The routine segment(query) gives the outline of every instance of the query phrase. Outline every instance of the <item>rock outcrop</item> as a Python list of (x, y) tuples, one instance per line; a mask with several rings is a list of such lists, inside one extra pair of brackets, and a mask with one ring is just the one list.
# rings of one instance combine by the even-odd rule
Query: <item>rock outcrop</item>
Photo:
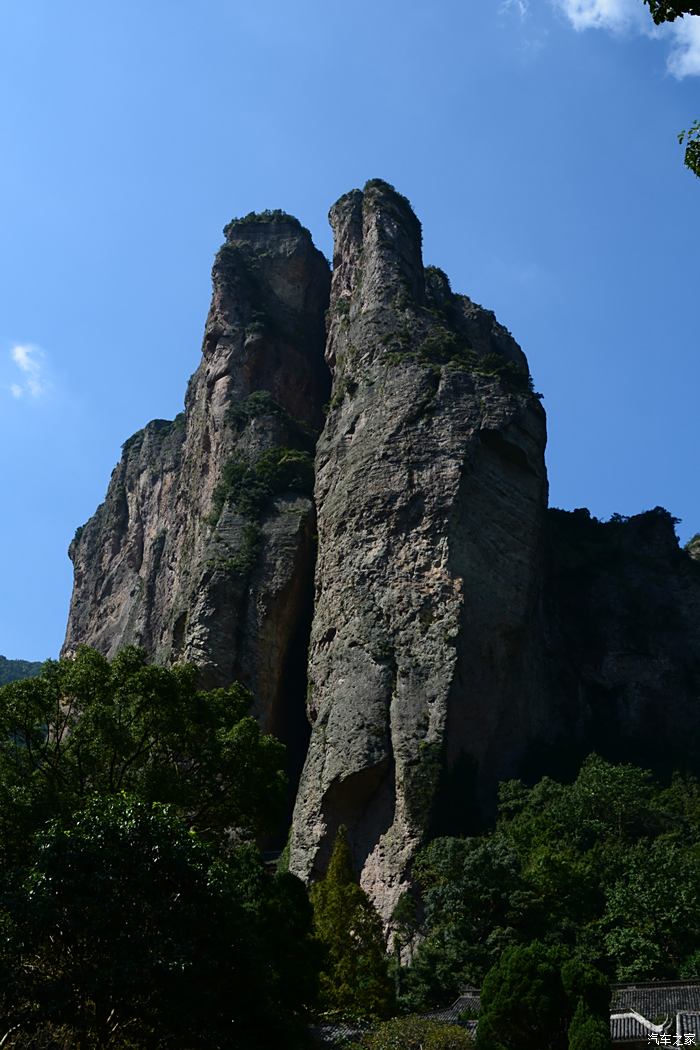
[(257, 714), (263, 725), (293, 744), (305, 731), (288, 709), (289, 692), (305, 690), (304, 656), (311, 616), (316, 521), (312, 501), (314, 448), (330, 387), (324, 356), (324, 318), (329, 292), (329, 265), (296, 219), (274, 211), (230, 223), (213, 268), (213, 296), (204, 336), (202, 362), (188, 385), (184, 413), (171, 422), (155, 420), (127, 441), (104, 502), (70, 545), (75, 577), (64, 652), (86, 643), (110, 656), (125, 643), (144, 646), (156, 662), (191, 661), (200, 666), (203, 686), (217, 686), (239, 679), (254, 691)]
[(588, 750), (657, 767), (699, 768), (695, 747), (700, 714), (700, 540), (680, 551), (671, 516), (661, 509), (601, 524), (584, 511), (547, 511), (545, 416), (521, 349), (491, 313), (451, 289), (445, 273), (422, 262), (420, 226), (406, 199), (377, 179), (341, 198), (330, 212), (335, 238), (333, 273), (295, 218), (272, 212), (232, 222), (216, 261), (201, 364), (189, 383), (184, 413), (171, 422), (155, 420), (127, 441), (104, 502), (70, 546), (76, 576), (64, 653), (83, 643), (110, 655), (127, 643), (142, 645), (156, 662), (194, 661), (206, 686), (241, 680), (253, 690), (259, 721), (290, 745), (292, 782), (301, 775), (290, 839), (290, 869), (308, 881), (324, 872), (338, 825), (346, 824), (358, 873), (387, 924), (409, 877), (415, 852), (431, 833), (469, 833), (494, 806), (497, 781), (512, 775), (570, 774)]
[(387, 920), (405, 884), (413, 854), (426, 835), (444, 774), (468, 764), (476, 771), (483, 794), (502, 776), (515, 771), (519, 757), (547, 717), (522, 686), (533, 662), (533, 630), (541, 588), (542, 536), (547, 499), (544, 410), (531, 390), (527, 363), (518, 345), (490, 313), (451, 291), (445, 274), (422, 264), (420, 227), (407, 201), (382, 182), (374, 182), (341, 198), (331, 211), (335, 250), (326, 356), (333, 373), (332, 403), (316, 452), (316, 498), (319, 542), (315, 607), (309, 662), (309, 716), (313, 727), (307, 760), (298, 793), (291, 838), (290, 869), (307, 879), (323, 871), (339, 823), (347, 825), (361, 880)]

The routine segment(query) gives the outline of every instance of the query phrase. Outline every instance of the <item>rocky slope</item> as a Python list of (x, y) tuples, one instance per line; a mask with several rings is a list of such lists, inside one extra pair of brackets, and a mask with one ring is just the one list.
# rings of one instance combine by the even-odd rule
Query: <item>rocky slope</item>
[(309, 716), (313, 727), (308, 757), (298, 794), (291, 840), (291, 869), (306, 879), (323, 870), (338, 824), (347, 824), (362, 883), (388, 917), (403, 886), (415, 848), (427, 833), (445, 758), (450, 769), (466, 759), (478, 768), (484, 793), (498, 776), (511, 772), (542, 716), (520, 687), (531, 658), (531, 623), (538, 604), (547, 485), (544, 464), (545, 416), (537, 397), (531, 393), (527, 365), (518, 345), (487, 311), (451, 291), (444, 273), (422, 267), (420, 227), (407, 202), (384, 183), (375, 182), (340, 199), (331, 212), (335, 249), (326, 356), (333, 373), (332, 403), (316, 452), (316, 496), (319, 544), (314, 617), (309, 660)]
[(264, 726), (288, 739), (304, 732), (299, 722), (291, 726), (287, 694), (305, 690), (304, 650), (310, 622), (314, 557), (313, 451), (330, 385), (324, 358), (324, 321), (330, 278), (328, 263), (312, 244), (309, 233), (292, 217), (272, 212), (231, 222), (213, 268), (213, 296), (205, 331), (201, 363), (188, 385), (184, 413), (171, 422), (156, 420), (128, 440), (110, 482), (105, 502), (76, 536), (69, 550), (76, 575), (64, 651), (86, 643), (109, 655), (125, 644), (143, 645), (158, 663), (186, 659), (199, 665), (204, 686), (222, 685), (239, 678), (255, 692), (256, 712)]

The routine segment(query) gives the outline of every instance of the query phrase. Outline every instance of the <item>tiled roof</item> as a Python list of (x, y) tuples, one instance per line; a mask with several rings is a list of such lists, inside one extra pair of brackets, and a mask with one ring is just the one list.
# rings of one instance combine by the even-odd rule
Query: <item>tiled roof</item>
[(471, 1014), (478, 1014), (480, 1009), (480, 996), (478, 991), (474, 989), (469, 989), (458, 998), (451, 1006), (432, 1012), (427, 1015), (431, 1019), (445, 1023), (456, 1023), (464, 1012), (468, 1012)]
[[(630, 1011), (626, 1013), (612, 1013), (610, 1017), (610, 1033), (613, 1043), (625, 1043), (647, 1041), (650, 1035), (656, 1034), (654, 1030), (658, 1025), (652, 1027), (649, 1023), (651, 1019)], [(663, 1031), (673, 1034), (675, 1030), (674, 1017), (668, 1017), (663, 1027)], [(649, 1024), (644, 1024), (645, 1020)]]
[(700, 1013), (681, 1012), (667, 1016), (663, 1021), (655, 1025), (648, 1020), (631, 1011), (626, 1013), (611, 1015), (611, 1040), (617, 1043), (642, 1042), (648, 1045), (673, 1046), (700, 1046)]
[[(617, 1043), (634, 1042), (648, 1042), (650, 1036), (668, 1034), (673, 1041), (657, 1045), (674, 1045), (677, 1037), (694, 1036), (696, 1041), (683, 1045), (695, 1045), (700, 1048), (700, 980), (687, 981), (645, 982), (612, 985), (611, 1017), (610, 1021), (612, 1041)], [(478, 1014), (480, 1009), (480, 994), (478, 989), (469, 986), (452, 1005), (425, 1015), (431, 1019), (445, 1023), (457, 1023), (463, 1013)], [(361, 1034), (361, 1029), (345, 1024), (316, 1026), (312, 1032), (322, 1045), (335, 1046)], [(476, 1020), (460, 1022), (472, 1032), (476, 1027)]]
[(689, 1012), (700, 1011), (700, 981), (674, 981), (672, 982), (648, 982), (633, 984), (613, 985), (612, 992), (611, 1013), (619, 1013), (634, 1010), (651, 1020), (657, 1017), (682, 1011)]
[(366, 1030), (355, 1025), (341, 1022), (333, 1024), (323, 1024), (311, 1026), (309, 1030), (312, 1039), (319, 1045), (325, 1047), (339, 1046), (350, 1040), (359, 1038)]

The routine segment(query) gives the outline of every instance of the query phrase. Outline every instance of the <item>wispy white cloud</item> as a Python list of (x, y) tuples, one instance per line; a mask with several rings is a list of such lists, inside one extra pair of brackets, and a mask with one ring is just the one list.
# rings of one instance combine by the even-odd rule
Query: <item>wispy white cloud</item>
[(672, 75), (679, 79), (689, 76), (700, 76), (700, 16), (684, 16), (673, 23), (671, 27), (672, 39), (672, 49), (667, 61), (667, 68)]
[(555, 8), (561, 10), (575, 30), (600, 29), (617, 34), (638, 33), (665, 41), (669, 44), (670, 49), (667, 61), (668, 71), (678, 79), (700, 75), (700, 17), (688, 16), (678, 19), (673, 23), (655, 27), (648, 9), (640, 0), (551, 0)]
[(45, 376), (45, 367), (46, 355), (38, 346), (31, 344), (16, 344), (11, 348), (10, 353), (11, 358), (21, 373), (20, 382), (12, 382), (9, 388), (12, 396), (18, 399), (26, 396), (33, 399), (40, 397), (48, 391), (48, 383)]
[(577, 31), (594, 28), (605, 29), (612, 32), (620, 33), (635, 29), (643, 31), (645, 20), (653, 27), (648, 11), (639, 0), (553, 0), (555, 7), (559, 8)]
[(512, 11), (518, 14), (523, 21), (529, 13), (529, 0), (502, 0), (501, 5), (501, 12), (505, 12)]

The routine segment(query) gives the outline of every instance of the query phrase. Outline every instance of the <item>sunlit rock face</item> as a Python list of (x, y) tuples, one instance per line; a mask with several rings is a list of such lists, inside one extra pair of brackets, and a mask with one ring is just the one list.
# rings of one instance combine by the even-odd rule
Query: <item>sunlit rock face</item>
[[(64, 652), (86, 643), (111, 656), (124, 644), (143, 645), (156, 662), (193, 661), (200, 667), (203, 686), (219, 686), (239, 678), (255, 692), (256, 713), (265, 727), (304, 748), (305, 653), (312, 608), (315, 537), (313, 454), (329, 392), (329, 374), (324, 360), (325, 320), (330, 280), (329, 265), (297, 220), (278, 212), (231, 222), (213, 267), (213, 296), (205, 330), (201, 363), (189, 383), (184, 413), (172, 422), (155, 420), (127, 441), (109, 485), (106, 499), (70, 546), (76, 576)], [(296, 720), (286, 700), (296, 694)]]
[(338, 824), (347, 824), (361, 881), (387, 920), (406, 881), (413, 854), (428, 832), (439, 795), (454, 770), (473, 768), (483, 793), (511, 770), (545, 717), (522, 680), (538, 671), (533, 650), (542, 576), (542, 536), (547, 497), (544, 412), (530, 385), (525, 355), (493, 315), (451, 291), (445, 274), (422, 263), (420, 226), (407, 201), (384, 183), (374, 182), (341, 198), (330, 212), (335, 246), (326, 358), (334, 376), (330, 408), (316, 451), (318, 542), (315, 603), (309, 661), (308, 708), (313, 733), (296, 803), (291, 842), (291, 869), (306, 879), (323, 872)]

